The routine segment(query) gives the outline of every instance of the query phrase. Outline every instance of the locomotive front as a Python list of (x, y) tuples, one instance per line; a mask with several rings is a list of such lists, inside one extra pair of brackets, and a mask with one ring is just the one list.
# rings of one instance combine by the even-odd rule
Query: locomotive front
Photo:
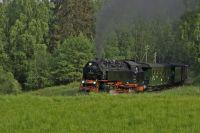
[(93, 61), (89, 62), (88, 62), (83, 69), (83, 79), (80, 87), (80, 91), (84, 91), (88, 92), (91, 91), (98, 92), (99, 90), (99, 82), (97, 81), (102, 80), (103, 74), (101, 69), (98, 63), (99, 62)]

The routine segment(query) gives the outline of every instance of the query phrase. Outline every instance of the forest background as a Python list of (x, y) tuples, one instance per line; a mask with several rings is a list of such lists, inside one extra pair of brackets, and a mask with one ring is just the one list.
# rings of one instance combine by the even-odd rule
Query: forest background
[(156, 19), (145, 21), (141, 18), (134, 21), (133, 25), (119, 25), (118, 29), (111, 32), (103, 34), (104, 38), (103, 42), (104, 44), (101, 50), (98, 49), (97, 23), (100, 11), (108, 0), (59, 0), (55, 1), (41, 0), (4, 0), (0, 4), (0, 93), (17, 93), (21, 91), (29, 91), (51, 86), (66, 84), (76, 81), (80, 81), (82, 76), (82, 67), (90, 60), (97, 57), (101, 58), (120, 59), (133, 59), (139, 62), (160, 63), (173, 63), (188, 64), (190, 67), (190, 76), (194, 84), (200, 82), (200, 1), (196, 0), (195, 7), (191, 6), (190, 0), (184, 0), (185, 11), (178, 20), (174, 21), (173, 20), (163, 21)]

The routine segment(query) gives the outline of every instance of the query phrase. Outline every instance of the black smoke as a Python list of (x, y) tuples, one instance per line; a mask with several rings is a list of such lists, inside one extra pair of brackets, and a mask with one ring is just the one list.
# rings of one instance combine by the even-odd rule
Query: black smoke
[(98, 58), (102, 58), (104, 53), (104, 48), (107, 35), (111, 33), (112, 31), (116, 30), (122, 26), (126, 25), (127, 26), (134, 23), (137, 19), (141, 18), (145, 20), (156, 19), (160, 18), (159, 19), (163, 21), (166, 21), (172, 19), (179, 19), (186, 9), (186, 5), (188, 4), (195, 3), (196, 0), (107, 0), (98, 14), (96, 26), (96, 36), (95, 40), (96, 46), (96, 53)]

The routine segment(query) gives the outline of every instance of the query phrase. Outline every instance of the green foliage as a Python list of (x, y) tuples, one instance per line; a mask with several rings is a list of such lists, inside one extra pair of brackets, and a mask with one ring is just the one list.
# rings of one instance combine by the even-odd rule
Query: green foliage
[(180, 38), (183, 43), (185, 47), (188, 51), (188, 53), (186, 53), (190, 60), (192, 65), (193, 71), (193, 75), (196, 76), (196, 80), (199, 81), (199, 77), (200, 69), (199, 70), (200, 64), (200, 7), (199, 9), (192, 11), (187, 12), (182, 18), (182, 22), (180, 25)]
[(92, 37), (94, 28), (94, 12), (93, 7), (92, 0), (65, 0), (60, 3), (59, 4), (59, 8), (55, 13), (57, 19), (59, 19), (56, 22), (58, 26), (57, 32), (56, 34), (60, 36), (60, 40), (62, 40), (62, 41), (66, 38), (72, 36), (77, 36), (81, 33), (90, 38)]
[[(144, 21), (142, 18), (141, 20), (135, 21), (135, 23), (130, 27), (122, 27), (117, 30), (113, 33), (109, 35), (107, 40), (106, 41), (105, 54), (107, 58), (122, 59), (134, 59), (141, 62), (145, 62), (147, 57), (147, 61), (150, 62), (154, 62), (154, 54), (157, 53), (158, 61), (161, 62), (169, 62), (174, 60), (176, 58), (172, 58), (176, 54), (172, 52), (176, 51), (171, 47), (177, 46), (176, 50), (177, 50), (179, 45), (174, 45), (178, 42), (175, 41), (176, 36), (174, 31), (172, 27), (172, 23), (168, 22), (162, 22), (158, 20), (154, 20)], [(165, 49), (162, 48), (164, 47)]]
[(13, 74), (9, 72), (6, 72), (0, 65), (0, 94), (4, 94), (19, 93), (21, 91), (21, 87), (17, 80), (15, 80)]
[[(92, 59), (94, 48), (92, 42), (95, 35), (95, 20), (97, 16), (95, 16), (102, 6), (107, 0), (69, 0), (49, 2), (48, 0), (4, 0), (4, 4), (0, 4), (0, 64), (3, 68), (3, 70), (11, 72), (22, 86), (24, 90), (32, 90), (56, 84), (65, 84), (74, 81), (80, 80), (82, 73), (82, 68), (88, 60)], [(188, 0), (184, 0), (187, 11), (183, 16), (180, 22), (175, 22), (171, 20), (164, 22), (161, 20), (144, 20), (143, 19), (135, 20), (129, 27), (120, 25), (119, 28), (111, 33), (106, 34), (107, 38), (105, 47), (104, 55), (106, 58), (119, 59), (134, 59), (141, 62), (155, 62), (155, 58), (159, 63), (173, 63), (171, 62), (190, 64), (197, 83), (199, 81), (200, 65), (200, 29), (199, 0), (195, 0), (199, 2), (194, 8), (189, 8), (193, 3)]]
[[(79, 1), (69, 0), (61, 2), (62, 6), (59, 4), (53, 4), (47, 0), (18, 0), (16, 1), (8, 1), (0, 6), (0, 55), (0, 65), (9, 70), (13, 73), (15, 77), (21, 84), (24, 90), (31, 90), (41, 88), (52, 85), (54, 83), (66, 83), (77, 80), (81, 78), (82, 68), (83, 66), (92, 56), (91, 52), (92, 46), (91, 42), (84, 36), (78, 34), (82, 33), (90, 38), (93, 33), (92, 29), (93, 23), (93, 9), (91, 1), (83, 0)], [(52, 46), (52, 44), (57, 43), (60, 35), (63, 39), (68, 38), (65, 42), (62, 42), (60, 47), (56, 50), (57, 46)], [(47, 50), (52, 52), (56, 51), (52, 56)], [(69, 37), (73, 35), (80, 36), (78, 37)], [(50, 70), (54, 70), (51, 74)]]
[[(105, 57), (115, 59), (134, 59), (140, 62), (148, 62), (152, 63), (156, 61), (160, 63), (181, 63), (188, 64), (192, 65), (194, 69), (198, 70), (198, 72), (196, 71), (197, 76), (199, 73), (199, 62), (200, 58), (199, 45), (200, 44), (199, 39), (199, 10), (198, 10), (185, 15), (182, 20), (181, 24), (176, 21), (171, 20), (164, 22), (160, 20), (150, 20), (146, 21), (142, 19), (133, 22), (135, 23), (128, 27), (124, 26), (119, 28), (112, 33), (108, 35), (106, 42), (105, 49)], [(182, 38), (180, 40), (180, 34)], [(181, 35), (180, 33), (181, 28)], [(196, 12), (196, 16), (195, 13)]]
[(112, 34), (111, 33), (108, 37), (107, 44), (105, 47), (105, 57), (112, 59), (121, 59), (124, 57), (120, 57), (119, 52), (120, 54), (120, 51), (118, 45), (118, 39), (115, 33)]
[[(23, 1), (25, 0), (18, 0), (16, 1), (11, 1), (7, 4), (5, 8), (6, 12), (6, 16), (7, 20), (6, 25), (7, 26), (4, 31), (7, 35), (8, 36), (7, 40), (8, 44), (6, 48), (11, 61), (12, 68), (12, 72), (13, 72), (16, 78), (22, 85), (24, 87), (31, 82), (33, 83), (30, 88), (36, 87), (36, 88), (40, 87), (44, 87), (43, 83), (39, 83), (43, 85), (39, 85), (35, 83), (38, 82), (38, 78), (41, 78), (37, 72), (34, 71), (40, 69), (38, 67), (35, 63), (37, 59), (36, 59), (35, 55), (39, 55), (46, 54), (44, 49), (44, 53), (40, 54), (39, 53), (38, 49), (34, 47), (38, 44), (43, 44), (48, 43), (49, 26), (50, 10), (50, 3), (45, 0), (42, 1), (38, 0), (34, 1), (30, 0)], [(37, 80), (35, 82), (32, 82), (33, 73), (37, 75)], [(44, 78), (43, 80), (43, 77), (41, 82), (43, 82)], [(46, 59), (45, 57), (44, 60)]]
[(83, 66), (92, 58), (92, 45), (90, 41), (85, 37), (82, 35), (77, 36), (79, 37), (70, 37), (65, 40), (60, 46), (57, 51), (53, 60), (53, 65), (54, 65), (52, 73), (53, 73), (53, 78), (56, 83), (56, 84), (67, 83), (74, 81), (80, 80), (81, 79), (82, 71)]
[(5, 10), (4, 6), (1, 6), (0, 4), (0, 66), (4, 66), (2, 67), (7, 70), (8, 68), (8, 63), (9, 65), (8, 61), (8, 59), (9, 61), (8, 56), (5, 50), (6, 41), (6, 37), (4, 32), (5, 24)]
[(38, 45), (34, 45), (34, 51), (35, 51), (33, 60), (31, 62), (29, 67), (31, 68), (27, 75), (27, 81), (25, 85), (25, 89), (27, 90), (31, 90), (36, 89), (43, 88), (47, 86), (50, 86), (52, 83), (50, 79), (50, 65), (49, 63), (50, 59), (50, 55), (47, 51), (47, 46), (44, 44), (36, 44)]
[(91, 0), (91, 1), (93, 4), (93, 10), (96, 12), (98, 12), (102, 7), (107, 0)]

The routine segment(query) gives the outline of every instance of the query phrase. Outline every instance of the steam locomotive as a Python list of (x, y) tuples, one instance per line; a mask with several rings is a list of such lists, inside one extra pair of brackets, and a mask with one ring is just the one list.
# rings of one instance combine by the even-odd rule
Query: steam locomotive
[(97, 59), (90, 61), (87, 63), (83, 69), (83, 75), (82, 82), (80, 87), (80, 91), (87, 92), (99, 92), (124, 93), (137, 92), (141, 92), (149, 90), (156, 90), (156, 89), (168, 86), (172, 86), (182, 84), (187, 80), (188, 76), (188, 66), (186, 65), (174, 64), (158, 64), (140, 63), (136, 62), (133, 60), (116, 60), (100, 59)]

